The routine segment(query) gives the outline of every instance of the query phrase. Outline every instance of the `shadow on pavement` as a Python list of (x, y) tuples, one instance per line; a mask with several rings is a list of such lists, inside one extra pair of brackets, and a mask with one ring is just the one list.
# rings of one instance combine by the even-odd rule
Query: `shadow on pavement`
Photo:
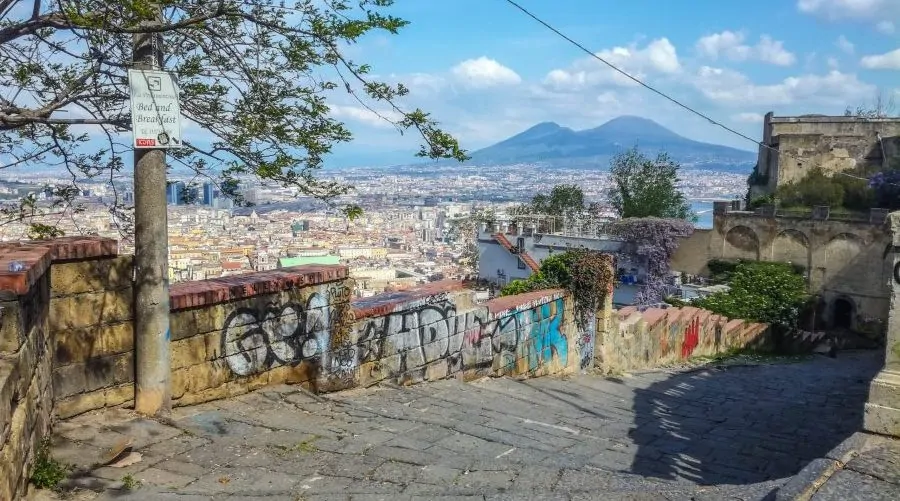
[(633, 473), (653, 477), (672, 479), (679, 477), (701, 484), (746, 484), (787, 477), (795, 474), (809, 461), (822, 457), (861, 427), (869, 383), (880, 368), (883, 355), (880, 351), (839, 352), (836, 359), (816, 356), (805, 362), (766, 366), (765, 371), (753, 366), (710, 367), (675, 375), (635, 391), (635, 426), (629, 434), (638, 448), (631, 469)]

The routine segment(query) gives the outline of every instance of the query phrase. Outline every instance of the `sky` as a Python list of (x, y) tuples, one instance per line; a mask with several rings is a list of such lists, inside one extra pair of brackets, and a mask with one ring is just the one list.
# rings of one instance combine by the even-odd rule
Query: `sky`
[[(761, 138), (763, 114), (790, 115), (810, 113), (840, 115), (849, 106), (872, 105), (879, 91), (885, 99), (896, 98), (900, 115), (900, 0), (768, 0), (742, 1), (702, 0), (517, 0), (523, 7), (605, 59), (665, 93), (752, 138)], [(371, 64), (373, 74), (390, 82), (403, 82), (411, 91), (401, 104), (429, 112), (470, 151), (488, 146), (541, 122), (551, 121), (576, 129), (592, 128), (623, 114), (647, 117), (689, 138), (755, 151), (753, 143), (715, 126), (624, 78), (502, 0), (397, 0), (390, 13), (411, 22), (396, 35), (372, 33), (346, 50), (354, 61)], [(342, 92), (331, 100), (332, 114), (346, 123), (355, 136), (354, 142), (336, 148), (335, 163), (385, 163), (406, 159), (416, 148), (413, 136), (401, 134)]]

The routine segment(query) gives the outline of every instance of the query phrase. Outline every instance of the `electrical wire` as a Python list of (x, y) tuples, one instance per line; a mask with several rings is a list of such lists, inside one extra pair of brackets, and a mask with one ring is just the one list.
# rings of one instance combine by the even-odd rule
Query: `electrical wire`
[[(697, 110), (634, 76), (592, 51), (534, 14), (514, 0), (504, 0), (509, 4), (590, 56), (644, 88), (664, 98), (672, 103), (722, 129), (759, 146), (788, 157), (793, 158), (802, 163), (808, 161), (782, 151), (764, 142), (756, 140), (732, 128), (702, 112)], [(838, 171), (837, 174), (860, 180), (869, 181), (867, 178)], [(896, 183), (885, 183), (890, 185), (900, 186)]]

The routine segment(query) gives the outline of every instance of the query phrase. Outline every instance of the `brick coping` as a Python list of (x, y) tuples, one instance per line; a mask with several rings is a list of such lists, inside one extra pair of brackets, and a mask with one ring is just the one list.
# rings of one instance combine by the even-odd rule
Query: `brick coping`
[[(419, 305), (423, 306), (440, 302), (448, 299), (451, 294), (468, 290), (463, 281), (445, 280), (423, 285), (419, 287), (403, 291), (383, 293), (367, 298), (356, 299), (352, 303), (354, 314), (356, 320), (387, 315), (397, 311), (413, 309)], [(565, 296), (565, 291), (561, 289), (548, 289), (492, 299), (481, 305), (487, 309), (492, 318), (498, 318), (550, 302)]]
[[(38, 279), (42, 277), (52, 263), (75, 260), (118, 256), (118, 241), (109, 238), (88, 236), (73, 236), (71, 237), (62, 237), (51, 240), (12, 242), (0, 244), (0, 291), (22, 295), (26, 294)], [(25, 268), (21, 271), (9, 271), (9, 266), (13, 261), (21, 263)]]
[(386, 292), (369, 297), (357, 299), (351, 302), (356, 319), (381, 316), (387, 315), (400, 309), (409, 309), (415, 307), (412, 303), (430, 304), (444, 300), (449, 293), (465, 290), (464, 282), (455, 280), (444, 280), (425, 284), (411, 289), (393, 292)]
[(306, 287), (345, 279), (349, 276), (348, 267), (341, 265), (304, 265), (298, 266), (211, 279), (176, 283), (170, 286), (170, 311), (207, 306), (264, 294), (270, 294), (301, 287)]

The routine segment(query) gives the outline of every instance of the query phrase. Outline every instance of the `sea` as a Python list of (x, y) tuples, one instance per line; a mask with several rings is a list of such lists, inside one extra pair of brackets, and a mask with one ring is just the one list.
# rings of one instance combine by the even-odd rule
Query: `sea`
[(713, 226), (713, 202), (708, 200), (692, 200), (690, 201), (692, 209), (698, 218), (695, 224), (695, 228), (706, 229), (711, 229)]

